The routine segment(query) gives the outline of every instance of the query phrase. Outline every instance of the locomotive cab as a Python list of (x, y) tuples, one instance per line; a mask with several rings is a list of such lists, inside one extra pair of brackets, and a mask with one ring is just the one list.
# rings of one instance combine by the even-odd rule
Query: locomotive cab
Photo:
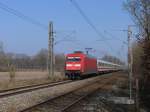
[(79, 57), (67, 57), (66, 62), (66, 70), (81, 70), (81, 58)]
[(69, 54), (71, 55), (67, 55), (66, 58), (65, 73), (65, 74), (69, 79), (73, 79), (80, 78), (80, 75), (82, 71), (82, 65), (83, 59), (81, 55), (79, 54)]
[(96, 58), (92, 57), (81, 52), (74, 52), (76, 53), (68, 54), (66, 57), (65, 71), (65, 75), (70, 79), (81, 79), (81, 77), (86, 76), (90, 74), (98, 73), (97, 72), (97, 63)]

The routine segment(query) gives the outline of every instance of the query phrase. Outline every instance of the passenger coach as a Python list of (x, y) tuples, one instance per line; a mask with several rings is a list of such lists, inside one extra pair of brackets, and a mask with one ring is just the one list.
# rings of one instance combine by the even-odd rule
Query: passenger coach
[(104, 73), (113, 72), (117, 71), (122, 70), (122, 66), (118, 64), (116, 64), (106, 61), (102, 60), (98, 58), (97, 61), (97, 67), (98, 73)]

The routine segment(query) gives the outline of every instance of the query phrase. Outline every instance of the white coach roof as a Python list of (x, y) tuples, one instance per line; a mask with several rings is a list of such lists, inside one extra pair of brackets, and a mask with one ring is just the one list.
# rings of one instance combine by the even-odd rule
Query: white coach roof
[(99, 58), (97, 58), (97, 62), (108, 64), (118, 66), (122, 66), (118, 64), (116, 64), (111, 62), (105, 61)]

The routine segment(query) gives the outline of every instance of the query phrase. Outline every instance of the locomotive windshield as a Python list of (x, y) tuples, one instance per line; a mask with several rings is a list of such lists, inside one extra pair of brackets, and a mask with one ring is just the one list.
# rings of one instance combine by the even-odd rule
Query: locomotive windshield
[(79, 57), (68, 57), (67, 60), (69, 62), (76, 62), (81, 61), (81, 58)]

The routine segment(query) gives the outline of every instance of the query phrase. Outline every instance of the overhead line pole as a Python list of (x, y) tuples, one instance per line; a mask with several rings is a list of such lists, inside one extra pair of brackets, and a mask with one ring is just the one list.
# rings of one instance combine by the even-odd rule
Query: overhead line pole
[(48, 60), (47, 64), (49, 65), (47, 65), (49, 76), (49, 77), (54, 76), (54, 53), (52, 52), (54, 52), (53, 48), (54, 44), (53, 29), (53, 23), (51, 22), (49, 22), (49, 29), (48, 36), (49, 34), (48, 43)]
[(52, 46), (51, 44), (52, 52), (52, 54), (51, 52), (52, 56), (51, 61), (52, 70), (51, 75), (54, 76), (54, 34), (53, 27), (53, 23), (51, 23), (51, 27), (52, 31), (51, 34), (52, 32), (51, 36)]
[(132, 51), (131, 40), (132, 30), (131, 32), (131, 27), (129, 24), (128, 29), (128, 68), (129, 72), (128, 70), (129, 74), (129, 83), (130, 97), (130, 101), (132, 98), (132, 78), (133, 74), (132, 76), (133, 72), (132, 70), (133, 62), (133, 56)]
[[(131, 41), (132, 37), (131, 39), (132, 35), (131, 27), (134, 27), (136, 25), (128, 25), (128, 29), (126, 30), (117, 30), (120, 31), (126, 31), (127, 33), (127, 38), (128, 52), (127, 56), (128, 62), (128, 70), (129, 84), (129, 97), (130, 101), (129, 99), (131, 105), (132, 103), (133, 105), (134, 101), (132, 98), (132, 90), (133, 82), (132, 84), (133, 76), (133, 57), (132, 48)], [(126, 44), (126, 43), (127, 42), (123, 43)], [(138, 84), (138, 81), (137, 82)]]

